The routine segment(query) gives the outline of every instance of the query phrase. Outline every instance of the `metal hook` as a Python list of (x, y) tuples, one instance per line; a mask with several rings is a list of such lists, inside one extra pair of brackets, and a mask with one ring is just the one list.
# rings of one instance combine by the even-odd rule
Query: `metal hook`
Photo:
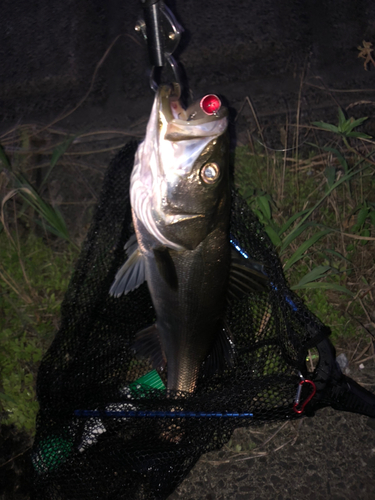
[(166, 62), (170, 65), (177, 83), (181, 84), (181, 79), (179, 74), (178, 65), (172, 55), (176, 49), (180, 41), (183, 29), (169, 8), (164, 4), (162, 0), (141, 0), (144, 12), (144, 19), (140, 19), (137, 23), (135, 29), (141, 33), (146, 41), (147, 41), (151, 66), (150, 81), (150, 88), (156, 92), (158, 89), (158, 84), (155, 77), (155, 68), (161, 68), (165, 66)]

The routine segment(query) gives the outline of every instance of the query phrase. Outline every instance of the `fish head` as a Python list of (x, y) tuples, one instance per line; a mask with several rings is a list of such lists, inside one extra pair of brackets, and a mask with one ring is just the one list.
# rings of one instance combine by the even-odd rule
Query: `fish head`
[(193, 249), (220, 223), (226, 225), (229, 218), (230, 204), (228, 117), (228, 109), (222, 105), (218, 96), (210, 95), (184, 109), (180, 101), (179, 85), (175, 84), (171, 86), (161, 86), (157, 92), (147, 129), (145, 140), (138, 149), (131, 181), (131, 203), (136, 216), (142, 221), (148, 231), (156, 237), (160, 243), (175, 249)]

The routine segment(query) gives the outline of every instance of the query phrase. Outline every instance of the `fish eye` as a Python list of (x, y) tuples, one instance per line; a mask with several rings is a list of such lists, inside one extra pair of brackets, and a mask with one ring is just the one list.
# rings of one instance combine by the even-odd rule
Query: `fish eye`
[(202, 167), (200, 173), (201, 177), (205, 183), (210, 184), (214, 183), (218, 178), (220, 173), (219, 166), (215, 163), (208, 163)]

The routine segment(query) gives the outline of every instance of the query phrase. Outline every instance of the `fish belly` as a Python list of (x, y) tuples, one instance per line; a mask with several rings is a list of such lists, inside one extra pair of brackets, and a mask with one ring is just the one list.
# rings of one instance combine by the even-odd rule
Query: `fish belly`
[(201, 365), (212, 349), (221, 327), (224, 313), (230, 261), (230, 249), (226, 232), (218, 228), (211, 233), (193, 250), (179, 251), (169, 250), (169, 265), (173, 265), (176, 279), (173, 287), (160, 272), (160, 267), (151, 254), (147, 260), (146, 269), (146, 276), (157, 319), (156, 324), (162, 346), (167, 362), (168, 381), (167, 386), (170, 390), (192, 392), (195, 388), (197, 379)]

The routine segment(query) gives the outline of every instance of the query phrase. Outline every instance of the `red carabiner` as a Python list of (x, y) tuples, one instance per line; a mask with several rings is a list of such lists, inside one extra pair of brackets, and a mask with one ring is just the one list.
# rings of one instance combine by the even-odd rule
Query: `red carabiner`
[[(299, 384), (297, 391), (296, 397), (294, 402), (293, 409), (297, 414), (301, 414), (304, 410), (306, 405), (311, 401), (316, 392), (316, 387), (315, 383), (311, 381), (306, 379), (302, 379)], [(302, 390), (302, 387), (304, 383), (310, 384), (312, 388), (312, 392), (301, 405), (300, 409), (298, 407), (300, 403), (300, 398)]]

